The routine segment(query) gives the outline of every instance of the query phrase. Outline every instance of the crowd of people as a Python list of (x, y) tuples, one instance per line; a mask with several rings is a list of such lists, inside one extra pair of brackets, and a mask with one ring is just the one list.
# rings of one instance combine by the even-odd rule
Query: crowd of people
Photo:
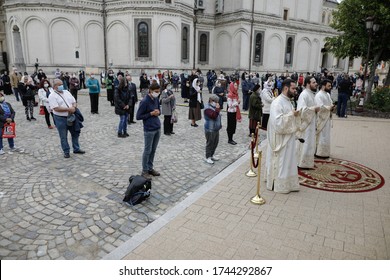
[[(57, 128), (64, 157), (70, 158), (70, 147), (67, 139), (68, 131), (71, 135), (73, 154), (85, 154), (78, 141), (83, 121), (83, 116), (77, 106), (77, 94), (79, 89), (88, 88), (91, 114), (99, 114), (99, 100), (102, 85), (107, 91), (107, 100), (119, 117), (117, 136), (121, 138), (129, 137), (128, 126), (135, 123), (134, 118), (143, 122), (144, 134), (144, 148), (142, 160), (142, 175), (148, 179), (161, 174), (154, 169), (153, 164), (161, 133), (160, 115), (163, 115), (163, 132), (165, 136), (172, 136), (176, 115), (177, 98), (174, 93), (179, 91), (184, 103), (188, 103), (188, 119), (191, 127), (196, 128), (203, 116), (206, 142), (205, 151), (205, 163), (212, 164), (219, 159), (215, 155), (219, 140), (219, 131), (226, 120), (226, 131), (229, 145), (237, 145), (233, 138), (242, 119), (242, 112), (247, 112), (249, 120), (249, 136), (254, 135), (258, 123), (267, 134), (268, 141), (267, 166), (267, 188), (282, 193), (299, 190), (297, 169), (314, 168), (314, 157), (330, 157), (330, 122), (335, 105), (330, 97), (330, 90), (335, 87), (339, 90), (337, 106), (337, 116), (346, 118), (346, 102), (351, 94), (358, 94), (361, 90), (360, 77), (353, 78), (347, 75), (334, 76), (326, 71), (319, 73), (284, 73), (280, 75), (269, 73), (264, 74), (234, 71), (230, 76), (221, 71), (210, 70), (204, 75), (201, 70), (197, 69), (179, 74), (171, 71), (159, 71), (153, 76), (143, 71), (139, 77), (139, 89), (133, 81), (133, 77), (128, 71), (115, 73), (111, 68), (97, 79), (92, 72), (87, 79), (83, 70), (69, 74), (56, 69), (52, 84), (41, 68), (32, 75), (19, 73), (15, 68), (9, 77), (6, 71), (2, 77), (2, 89), (0, 99), (0, 126), (14, 121), (15, 112), (11, 105), (5, 101), (5, 96), (14, 94), (17, 102), (22, 101), (25, 111), (27, 121), (35, 121), (34, 108), (37, 105), (35, 95), (39, 97), (39, 103), (49, 129)], [(15, 148), (13, 140), (8, 140), (11, 151)], [(1, 137), (0, 154), (4, 153)]]

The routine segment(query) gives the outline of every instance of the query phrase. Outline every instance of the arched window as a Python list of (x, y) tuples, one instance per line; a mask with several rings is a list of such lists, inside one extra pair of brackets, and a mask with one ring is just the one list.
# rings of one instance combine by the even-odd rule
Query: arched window
[(182, 30), (182, 59), (184, 60), (188, 59), (188, 28), (186, 27), (185, 26)]
[(290, 65), (292, 64), (293, 52), (293, 39), (292, 37), (288, 37), (286, 47), (285, 59), (285, 63), (286, 65)]
[(255, 49), (254, 58), (254, 62), (259, 63), (262, 61), (261, 52), (262, 51), (263, 37), (262, 33), (258, 33), (256, 36), (255, 41)]
[(322, 24), (325, 24), (326, 13), (325, 10), (322, 14)]
[(140, 22), (138, 25), (138, 56), (141, 57), (149, 57), (149, 32), (147, 23), (143, 22)]
[(202, 62), (207, 62), (207, 36), (206, 34), (202, 34), (200, 37), (199, 54), (199, 61)]
[(328, 24), (331, 24), (332, 20), (332, 15), (333, 14), (329, 13), (328, 18)]

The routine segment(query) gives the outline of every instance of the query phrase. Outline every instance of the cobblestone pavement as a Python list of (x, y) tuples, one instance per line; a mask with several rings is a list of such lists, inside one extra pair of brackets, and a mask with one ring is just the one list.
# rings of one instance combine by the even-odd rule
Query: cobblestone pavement
[[(37, 121), (26, 121), (22, 104), (16, 102), (14, 96), (7, 96), (6, 100), (12, 104), (16, 112), (17, 133), (16, 146), (24, 149), (23, 153), (10, 153), (7, 141), (3, 141), (6, 154), (1, 156), (0, 183), (0, 259), (100, 259), (147, 226), (146, 217), (136, 210), (146, 212), (152, 222), (176, 204), (188, 196), (199, 186), (217, 174), (246, 152), (249, 144), (247, 115), (243, 115), (243, 122), (238, 124), (235, 139), (238, 145), (232, 146), (227, 143), (226, 126), (226, 112), (223, 117), (223, 122), (217, 154), (222, 159), (211, 166), (204, 162), (205, 141), (202, 120), (197, 128), (192, 127), (187, 119), (188, 107), (178, 106), (179, 121), (174, 127), (175, 135), (169, 136), (162, 134), (155, 159), (155, 169), (161, 172), (161, 176), (153, 178), (151, 199), (132, 209), (122, 204), (123, 195), (127, 187), (129, 175), (140, 173), (143, 148), (142, 121), (128, 127), (129, 138), (118, 138), (116, 131), (119, 119), (103, 95), (100, 99), (99, 115), (93, 115), (89, 113), (90, 106), (88, 94), (79, 94), (79, 107), (84, 114), (85, 120), (80, 139), (81, 148), (87, 151), (85, 155), (71, 154), (71, 159), (64, 159), (60, 145), (57, 129), (48, 129), (43, 116), (38, 115), (39, 108), (34, 108)], [(177, 92), (178, 102), (183, 101)], [(204, 100), (209, 98), (206, 92)]]

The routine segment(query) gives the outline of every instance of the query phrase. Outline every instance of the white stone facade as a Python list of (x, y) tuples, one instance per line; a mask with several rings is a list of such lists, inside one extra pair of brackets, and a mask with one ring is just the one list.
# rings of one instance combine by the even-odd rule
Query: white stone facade
[[(109, 67), (138, 73), (142, 69), (153, 71), (157, 69), (187, 70), (195, 68), (231, 71), (236, 69), (263, 72), (319, 71), (323, 67), (337, 71), (345, 71), (349, 65), (343, 60), (337, 62), (330, 53), (324, 56), (324, 38), (337, 34), (329, 27), (330, 11), (338, 6), (331, 0), (158, 0), (5, 0), (2, 7), (5, 19), (4, 30), (5, 38), (1, 37), (3, 52), (7, 52), (8, 64), (32, 72), (38, 59), (39, 66), (49, 73), (56, 68), (66, 71), (73, 71), (83, 68), (102, 68)], [(202, 6), (195, 10), (194, 2)]]

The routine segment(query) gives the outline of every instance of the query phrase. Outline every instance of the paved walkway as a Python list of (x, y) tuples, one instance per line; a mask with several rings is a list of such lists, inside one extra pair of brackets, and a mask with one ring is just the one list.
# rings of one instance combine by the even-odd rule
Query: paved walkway
[(249, 178), (244, 175), (248, 169), (249, 155), (245, 155), (228, 168), (201, 187), (197, 191), (104, 258), (107, 259), (297, 259), (390, 259), (390, 149), (388, 142), (390, 135), (390, 120), (372, 119), (351, 116), (334, 120), (332, 132), (332, 156), (366, 165), (383, 175), (386, 183), (380, 190), (362, 193), (342, 193), (328, 192), (302, 187), (298, 193), (276, 194), (265, 189), (264, 178), (264, 160), (261, 175), (261, 192), (266, 201), (265, 205), (260, 206), (251, 204), (249, 200), (255, 193), (257, 178)]
[[(100, 99), (99, 115), (90, 115), (89, 96), (80, 94), (79, 99), (79, 106), (85, 117), (84, 127), (80, 137), (81, 148), (87, 151), (85, 155), (71, 155), (71, 159), (64, 159), (60, 146), (58, 132), (47, 128), (44, 117), (39, 115), (35, 107), (37, 121), (30, 122), (26, 120), (22, 104), (16, 102), (14, 96), (6, 96), (16, 111), (17, 134), (16, 145), (24, 149), (24, 153), (10, 154), (7, 141), (4, 142), (6, 155), (0, 156), (1, 167), (0, 172), (0, 259), (100, 259), (128, 240), (147, 225), (142, 215), (123, 205), (122, 201), (130, 175), (140, 174), (143, 148), (143, 134), (142, 123), (138, 121), (127, 130), (131, 136), (125, 139), (118, 138), (116, 131), (119, 119), (103, 95)], [(199, 187), (234, 162), (246, 152), (248, 147), (248, 121), (246, 117), (238, 127), (235, 139), (239, 144), (235, 146), (228, 145), (226, 131), (222, 130), (218, 153), (222, 160), (212, 166), (204, 162), (205, 139), (202, 120), (197, 128), (191, 127), (188, 118), (188, 107), (178, 106), (179, 122), (173, 127), (176, 134), (170, 137), (162, 134), (155, 159), (155, 169), (161, 172), (161, 176), (153, 180), (153, 195), (148, 202), (137, 207), (141, 211), (147, 212), (151, 221), (158, 219), (172, 207), (189, 196)], [(226, 128), (226, 114), (222, 119)]]
[[(256, 178), (247, 178), (244, 174), (248, 167), (248, 122), (245, 116), (237, 131), (235, 139), (239, 144), (235, 146), (227, 145), (227, 136), (223, 129), (217, 153), (222, 160), (211, 166), (203, 162), (205, 143), (202, 124), (197, 128), (191, 127), (187, 118), (188, 108), (179, 106), (179, 122), (174, 128), (176, 133), (173, 137), (162, 136), (156, 157), (156, 167), (163, 175), (153, 180), (153, 193), (150, 199), (135, 209), (126, 208), (121, 202), (130, 175), (140, 173), (143, 146), (142, 125), (138, 122), (129, 128), (130, 138), (122, 139), (115, 137), (118, 119), (104, 97), (100, 98), (99, 116), (89, 114), (89, 96), (81, 95), (79, 99), (80, 107), (85, 116), (85, 125), (80, 138), (81, 147), (88, 152), (84, 155), (71, 155), (70, 159), (63, 159), (57, 130), (48, 130), (41, 115), (35, 123), (26, 121), (21, 103), (16, 103), (13, 96), (7, 97), (17, 112), (17, 132), (16, 145), (25, 149), (25, 153), (10, 154), (5, 141), (6, 155), (1, 156), (0, 183), (0, 259), (160, 259), (237, 259), (241, 258), (284, 259), (295, 258), (358, 259), (390, 259), (390, 193), (388, 184), (374, 192), (351, 194), (331, 193), (304, 188), (298, 193), (279, 195), (261, 189), (267, 203), (262, 206), (253, 205), (248, 201), (255, 193)], [(335, 119), (333, 128), (332, 156), (363, 164), (381, 173), (387, 182), (390, 175), (390, 153), (388, 144), (390, 121), (355, 117)], [(148, 224), (138, 210), (147, 213), (152, 223)], [(226, 115), (222, 121), (226, 127)]]

